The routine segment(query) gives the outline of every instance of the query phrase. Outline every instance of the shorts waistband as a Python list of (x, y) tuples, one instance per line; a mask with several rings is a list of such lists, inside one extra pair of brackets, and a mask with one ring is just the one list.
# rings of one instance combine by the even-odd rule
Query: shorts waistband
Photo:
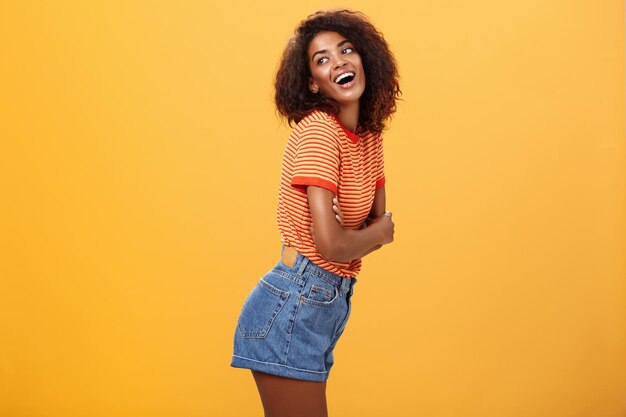
[(311, 273), (337, 286), (344, 292), (348, 292), (357, 281), (356, 278), (343, 277), (326, 270), (318, 266), (291, 246), (282, 245), (281, 259), (284, 264), (294, 270), (298, 275), (302, 275), (305, 272)]

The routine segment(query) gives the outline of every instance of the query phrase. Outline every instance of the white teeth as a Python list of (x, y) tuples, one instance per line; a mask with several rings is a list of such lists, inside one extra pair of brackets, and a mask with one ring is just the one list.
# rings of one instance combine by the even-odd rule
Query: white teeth
[(337, 83), (344, 78), (348, 76), (355, 76), (355, 73), (351, 72), (346, 72), (337, 77), (334, 82)]

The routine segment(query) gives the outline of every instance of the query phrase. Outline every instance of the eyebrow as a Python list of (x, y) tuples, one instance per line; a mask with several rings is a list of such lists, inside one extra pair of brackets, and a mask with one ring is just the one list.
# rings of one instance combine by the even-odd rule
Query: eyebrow
[[(328, 52), (328, 50), (324, 49), (322, 50), (317, 51), (312, 55), (311, 59), (313, 62), (315, 55)], [(338, 43), (336, 47), (340, 47), (346, 43), (350, 43), (350, 41), (346, 39), (344, 39), (344, 40)]]

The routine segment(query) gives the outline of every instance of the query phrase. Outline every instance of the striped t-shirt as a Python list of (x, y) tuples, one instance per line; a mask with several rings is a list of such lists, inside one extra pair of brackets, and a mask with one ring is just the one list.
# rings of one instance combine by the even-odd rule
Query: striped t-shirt
[(294, 128), (289, 136), (283, 156), (280, 182), (277, 217), (282, 243), (293, 247), (317, 265), (333, 273), (346, 277), (357, 277), (361, 267), (361, 259), (354, 259), (348, 263), (332, 262), (325, 260), (317, 250), (310, 231), (312, 218), (305, 186), (312, 185), (322, 187), (332, 191), (337, 197), (344, 216), (344, 228), (358, 229), (366, 219), (371, 209), (376, 188), (383, 186), (385, 182), (384, 171), (382, 137), (368, 132), (358, 136), (343, 127), (334, 115), (316, 110), (301, 120)]

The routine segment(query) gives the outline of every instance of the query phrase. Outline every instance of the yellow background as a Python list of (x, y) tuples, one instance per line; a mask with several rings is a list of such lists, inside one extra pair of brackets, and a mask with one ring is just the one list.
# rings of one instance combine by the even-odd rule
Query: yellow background
[(275, 212), (281, 153), (289, 131), (274, 114), (272, 80), (283, 47), (298, 21), (321, 7), (348, 6), (364, 11), (385, 35), (399, 62), (404, 99), (386, 134), (387, 202), (396, 222), (396, 242), (367, 258), (354, 295), (352, 317), (338, 348), (327, 391), (332, 416), (523, 417), (626, 417), (626, 245), (623, 3), (618, 1), (508, 1), (494, 0), (315, 2), (281, 1), (192, 2), (182, 1), (3, 2), (0, 8), (0, 417), (156, 416), (261, 416), (261, 405), (250, 372), (229, 367), (236, 318), (249, 289), (278, 259), (280, 248)]

